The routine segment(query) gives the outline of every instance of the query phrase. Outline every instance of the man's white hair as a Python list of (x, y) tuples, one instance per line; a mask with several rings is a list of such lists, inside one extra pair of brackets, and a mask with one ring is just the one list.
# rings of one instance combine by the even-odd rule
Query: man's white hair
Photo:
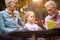
[(10, 1), (10, 3), (15, 2), (19, 2), (16, 0), (5, 0), (5, 1), (6, 7)]
[(52, 7), (57, 7), (56, 3), (53, 1), (47, 1), (45, 5), (45, 7), (54, 6)]

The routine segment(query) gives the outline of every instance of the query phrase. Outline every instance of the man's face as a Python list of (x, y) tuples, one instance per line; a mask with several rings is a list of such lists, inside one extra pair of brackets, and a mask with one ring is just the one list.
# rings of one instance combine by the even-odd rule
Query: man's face
[(17, 6), (17, 4), (16, 3), (12, 3), (10, 7), (11, 7), (12, 10), (16, 10)]
[(47, 12), (50, 16), (51, 15), (55, 14), (56, 8), (52, 6), (48, 6), (50, 7), (46, 7)]

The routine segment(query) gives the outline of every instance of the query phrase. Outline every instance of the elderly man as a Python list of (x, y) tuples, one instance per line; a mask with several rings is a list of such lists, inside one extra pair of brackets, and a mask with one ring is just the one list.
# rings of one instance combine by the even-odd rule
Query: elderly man
[(58, 9), (57, 11), (57, 6), (55, 2), (53, 1), (47, 1), (45, 5), (45, 7), (47, 11), (48, 15), (45, 19), (45, 22), (46, 26), (45, 24), (46, 29), (48, 29), (46, 21), (47, 22), (49, 20), (53, 20), (54, 22), (54, 28), (59, 28), (60, 22), (60, 11)]
[(18, 26), (20, 23), (21, 27), (23, 25), (21, 21), (19, 16), (19, 12), (17, 11), (16, 10), (17, 6), (17, 2), (10, 0), (7, 2), (6, 8), (7, 7), (6, 9), (0, 12), (0, 30), (3, 32), (11, 32), (18, 29), (20, 27)]
[[(45, 21), (45, 28), (48, 29), (47, 22), (49, 20), (53, 20), (54, 22), (54, 28), (60, 28), (59, 25), (60, 27), (60, 12), (57, 8), (57, 6), (55, 2), (53, 1), (47, 1), (45, 5), (46, 11), (47, 9), (48, 16), (46, 16)], [(55, 39), (59, 37), (50, 37), (52, 38), (47, 38), (47, 40), (52, 40), (50, 39), (55, 40), (56, 40), (58, 39)], [(60, 40), (60, 39), (59, 39), (59, 40)]]

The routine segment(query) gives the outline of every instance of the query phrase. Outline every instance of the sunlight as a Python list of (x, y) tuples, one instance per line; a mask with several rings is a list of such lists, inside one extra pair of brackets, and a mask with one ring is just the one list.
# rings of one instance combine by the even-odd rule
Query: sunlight
[(39, 2), (41, 0), (31, 0), (34, 2)]

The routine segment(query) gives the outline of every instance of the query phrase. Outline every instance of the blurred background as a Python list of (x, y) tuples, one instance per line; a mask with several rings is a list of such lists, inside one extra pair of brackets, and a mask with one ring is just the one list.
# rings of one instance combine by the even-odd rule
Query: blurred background
[[(45, 2), (49, 0), (19, 0), (17, 1), (18, 2), (18, 6), (17, 10), (21, 13), (20, 14), (22, 21), (23, 19), (24, 14), (28, 11), (34, 11), (36, 15), (37, 18), (41, 18), (43, 21), (45, 17), (46, 17), (47, 13), (44, 7)], [(6, 8), (6, 4), (5, 3), (9, 0), (0, 0), (0, 11), (4, 10)], [(60, 11), (60, 0), (52, 0), (55, 1), (57, 3), (57, 7)], [(17, 0), (15, 0), (15, 1), (16, 1)]]

